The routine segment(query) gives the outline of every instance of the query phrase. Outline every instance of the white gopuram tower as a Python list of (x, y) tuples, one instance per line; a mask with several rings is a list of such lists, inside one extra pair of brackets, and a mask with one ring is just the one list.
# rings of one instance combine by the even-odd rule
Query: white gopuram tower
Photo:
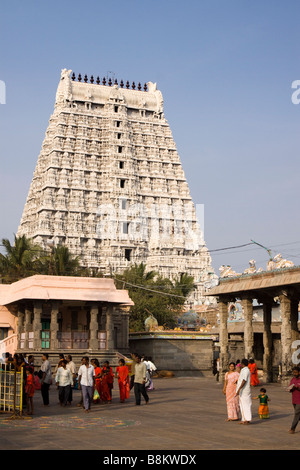
[(70, 70), (63, 69), (57, 91), (54, 111), (49, 121), (18, 231), (18, 235), (25, 235), (46, 248), (50, 240), (55, 244), (66, 244), (73, 254), (80, 257), (83, 266), (108, 274), (120, 273), (132, 263), (145, 263), (148, 270), (155, 270), (164, 276), (175, 280), (182, 272), (192, 275), (198, 287), (193, 298), (194, 303), (204, 302), (204, 286), (213, 274), (210, 255), (204, 241), (188, 186), (168, 123), (163, 114), (163, 98), (156, 85), (150, 82), (143, 86), (108, 80), (103, 81), (78, 77)]

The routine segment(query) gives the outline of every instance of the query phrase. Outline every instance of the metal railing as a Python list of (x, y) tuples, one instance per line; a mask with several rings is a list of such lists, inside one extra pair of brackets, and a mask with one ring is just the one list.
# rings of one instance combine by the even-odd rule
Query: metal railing
[(23, 366), (18, 371), (13, 364), (6, 364), (2, 363), (0, 366), (0, 412), (11, 412), (13, 417), (22, 416), (23, 398)]

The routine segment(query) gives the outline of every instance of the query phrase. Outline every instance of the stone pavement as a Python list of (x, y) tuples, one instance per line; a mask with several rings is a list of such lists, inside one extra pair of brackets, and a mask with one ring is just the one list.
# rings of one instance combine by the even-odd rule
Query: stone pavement
[[(10, 414), (0, 413), (0, 450), (133, 450), (171, 450), (175, 451), (206, 450), (298, 450), (300, 446), (300, 424), (294, 435), (288, 433), (292, 421), (293, 413), (290, 394), (279, 384), (265, 384), (270, 399), (270, 419), (261, 421), (258, 416), (258, 402), (253, 400), (253, 421), (249, 426), (241, 425), (237, 422), (226, 422), (226, 404), (221, 385), (213, 377), (154, 378), (155, 390), (150, 392), (150, 405), (145, 405), (142, 398), (142, 406), (135, 406), (133, 392), (127, 402), (123, 404), (119, 402), (117, 382), (113, 391), (113, 400), (111, 404), (94, 405), (90, 413), (85, 413), (82, 408), (77, 406), (81, 393), (75, 390), (73, 405), (63, 408), (58, 405), (58, 395), (55, 385), (51, 386), (49, 407), (43, 407), (40, 392), (36, 392), (34, 399), (35, 413), (32, 418), (16, 419), (8, 419)], [(253, 396), (259, 392), (259, 387), (253, 390)]]

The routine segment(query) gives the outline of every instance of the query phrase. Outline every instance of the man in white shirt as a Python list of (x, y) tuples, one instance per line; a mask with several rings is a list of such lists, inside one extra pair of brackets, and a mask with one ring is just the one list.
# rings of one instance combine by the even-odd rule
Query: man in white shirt
[(82, 358), (82, 364), (78, 371), (78, 388), (82, 390), (82, 394), (84, 407), (86, 412), (89, 412), (90, 408), (93, 398), (93, 394), (95, 378), (95, 370), (93, 365), (89, 364), (89, 360), (86, 356)]
[(141, 403), (141, 396), (142, 394), (144, 398), (147, 405), (149, 401), (149, 399), (148, 394), (147, 394), (145, 386), (146, 380), (146, 373), (147, 369), (145, 363), (141, 361), (141, 357), (138, 355), (136, 355), (135, 360), (136, 361), (135, 366), (134, 386), (134, 390), (136, 405), (140, 405)]
[(72, 361), (72, 357), (71, 355), (67, 355), (66, 357), (67, 365), (67, 369), (69, 369), (71, 371), (73, 379), (70, 390), (70, 394), (67, 402), (71, 404), (73, 396), (72, 392), (72, 388), (74, 385), (76, 378), (76, 366), (74, 362)]
[(57, 370), (55, 381), (58, 386), (59, 394), (59, 399), (61, 406), (66, 406), (70, 396), (71, 387), (73, 382), (73, 377), (71, 371), (67, 367), (67, 362), (68, 361), (64, 360), (61, 362), (61, 368), (60, 366)]
[(250, 371), (248, 367), (248, 360), (244, 358), (241, 362), (241, 370), (236, 389), (236, 395), (239, 396), (239, 401), (241, 413), (242, 417), (241, 424), (250, 424), (252, 417), (252, 408), (251, 385), (251, 375)]
[(156, 366), (155, 366), (150, 357), (145, 357), (143, 362), (145, 363), (147, 369), (146, 378), (146, 382), (145, 386), (147, 391), (150, 390), (154, 390), (153, 382), (152, 377), (153, 373), (157, 370)]

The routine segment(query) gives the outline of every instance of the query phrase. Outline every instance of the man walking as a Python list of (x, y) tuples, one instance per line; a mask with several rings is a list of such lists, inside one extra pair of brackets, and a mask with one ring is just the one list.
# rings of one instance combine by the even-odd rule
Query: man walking
[(66, 406), (68, 401), (70, 400), (70, 395), (71, 387), (73, 383), (73, 377), (71, 371), (67, 367), (67, 362), (68, 361), (64, 360), (61, 362), (61, 368), (60, 366), (57, 370), (55, 381), (58, 386), (59, 394), (59, 399), (61, 406)]
[(295, 432), (296, 427), (300, 419), (300, 368), (296, 366), (293, 369), (293, 378), (292, 378), (289, 386), (288, 389), (292, 394), (292, 402), (294, 409), (294, 418), (289, 433), (294, 434)]
[(82, 390), (83, 404), (86, 412), (90, 412), (90, 408), (93, 398), (93, 394), (95, 378), (95, 370), (93, 365), (89, 364), (89, 359), (85, 355), (82, 359), (82, 364), (78, 371), (78, 388)]
[(244, 358), (241, 362), (241, 370), (237, 384), (236, 392), (236, 396), (239, 396), (239, 400), (240, 408), (242, 416), (241, 423), (239, 424), (250, 424), (252, 417), (252, 408), (251, 385), (251, 375), (250, 371), (248, 367), (248, 360)]
[(146, 366), (144, 362), (141, 362), (141, 357), (138, 355), (136, 355), (135, 358), (136, 363), (135, 364), (134, 386), (134, 390), (136, 405), (140, 405), (141, 403), (141, 396), (142, 394), (144, 398), (147, 405), (149, 401), (149, 398), (145, 387), (146, 379)]

